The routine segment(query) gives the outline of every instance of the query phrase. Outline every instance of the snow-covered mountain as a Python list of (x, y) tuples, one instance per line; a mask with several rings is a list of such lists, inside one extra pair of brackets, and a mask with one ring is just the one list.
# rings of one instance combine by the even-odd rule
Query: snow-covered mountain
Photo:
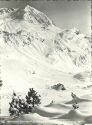
[[(0, 9), (0, 73), (0, 79), (2, 79), (3, 83), (3, 85), (1, 91), (0, 91), (2, 95), (1, 99), (2, 103), (1, 108), (2, 106), (2, 113), (3, 113), (7, 114), (8, 110), (7, 111), (9, 104), (7, 107), (7, 103), (11, 100), (6, 96), (12, 94), (13, 90), (17, 92), (23, 92), (22, 95), (26, 93), (30, 87), (33, 87), (38, 90), (38, 91), (42, 96), (42, 102), (48, 104), (52, 99), (55, 100), (61, 99), (61, 93), (57, 94), (54, 90), (50, 91), (50, 90), (46, 91), (50, 86), (58, 83), (59, 82), (65, 85), (66, 89), (69, 88), (66, 91), (67, 98), (69, 98), (69, 92), (75, 90), (78, 94), (80, 91), (78, 87), (78, 86), (82, 86), (81, 81), (79, 81), (74, 77), (73, 77), (77, 72), (77, 74), (84, 71), (89, 73), (91, 69), (91, 54), (90, 41), (88, 37), (80, 32), (79, 30), (75, 28), (67, 30), (63, 30), (55, 26), (51, 20), (43, 13), (35, 9), (28, 5), (23, 9), (4, 8)], [(83, 86), (86, 86), (84, 82)], [(76, 75), (79, 76), (81, 75)], [(74, 86), (76, 85), (77, 87)], [(52, 95), (54, 94), (55, 96)]]
[(69, 57), (75, 66), (80, 68), (83, 67), (88, 68), (88, 66), (90, 70), (91, 63), (90, 65), (91, 59), (90, 61), (91, 57), (90, 53), (91, 51), (91, 47), (89, 39), (85, 36), (87, 35), (82, 34), (78, 29), (74, 28), (73, 29), (62, 31), (64, 32), (59, 33), (57, 38), (55, 40), (56, 44), (57, 42), (56, 47), (59, 52), (59, 54), (63, 53), (68, 56), (67, 60)]
[(0, 46), (2, 47), (1, 51), (5, 49), (2, 44), (5, 44), (5, 46), (7, 45), (6, 49), (10, 46), (17, 49), (22, 52), (22, 51), (25, 53), (23, 49), (24, 49), (29, 53), (27, 53), (29, 57), (32, 56), (38, 60), (38, 59), (45, 62), (50, 64), (54, 66), (53, 67), (57, 68), (62, 71), (69, 72), (76, 71), (80, 69), (87, 70), (89, 69), (90, 71), (90, 43), (88, 38), (77, 29), (75, 28), (68, 30), (62, 30), (54, 25), (52, 22), (46, 15), (39, 11), (35, 9), (30, 6), (26, 6), (25, 9), (10, 9), (4, 8), (6, 9), (0, 9), (0, 39), (4, 39), (0, 41), (4, 41), (2, 42), (0, 42)]

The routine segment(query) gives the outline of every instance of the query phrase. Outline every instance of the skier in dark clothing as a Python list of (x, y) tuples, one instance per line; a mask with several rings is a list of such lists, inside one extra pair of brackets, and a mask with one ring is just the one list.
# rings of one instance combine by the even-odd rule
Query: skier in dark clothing
[(73, 99), (74, 103), (77, 103), (77, 99), (76, 101), (77, 97), (72, 91), (71, 95)]
[(72, 105), (74, 109), (78, 109), (79, 107), (78, 103), (75, 103)]
[(77, 102), (77, 97), (72, 91), (71, 95), (73, 99), (73, 105), (72, 105), (74, 109), (78, 109), (79, 107), (78, 103)]

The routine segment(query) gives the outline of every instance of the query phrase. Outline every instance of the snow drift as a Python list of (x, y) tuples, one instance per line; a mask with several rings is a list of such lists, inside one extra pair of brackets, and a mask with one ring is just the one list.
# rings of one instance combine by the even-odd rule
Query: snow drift
[[(79, 103), (84, 102), (88, 102), (92, 101), (92, 100), (82, 98), (76, 97), (76, 102)], [(66, 104), (73, 104), (74, 102), (73, 98), (72, 100), (65, 103)]]
[(59, 115), (58, 119), (69, 119), (77, 121), (77, 120), (80, 121), (84, 121), (90, 123), (88, 122), (92, 123), (92, 122), (91, 118), (92, 120), (92, 115), (85, 114), (81, 112), (78, 110), (70, 110), (68, 113), (60, 117)]

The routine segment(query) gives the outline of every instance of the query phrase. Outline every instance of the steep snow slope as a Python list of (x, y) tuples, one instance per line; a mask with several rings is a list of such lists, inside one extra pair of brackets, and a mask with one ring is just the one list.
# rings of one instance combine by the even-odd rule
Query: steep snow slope
[(58, 52), (59, 50), (59, 55), (62, 56), (60, 52), (61, 50), (65, 55), (66, 56), (67, 56), (68, 63), (69, 62), (68, 58), (70, 58), (74, 65), (75, 65), (81, 69), (81, 67), (83, 67), (84, 66), (86, 70), (88, 68), (90, 71), (91, 67), (91, 52), (90, 54), (91, 50), (91, 46), (89, 41), (86, 37), (86, 35), (82, 34), (78, 29), (74, 28), (75, 29), (66, 30), (58, 34), (58, 37), (57, 35), (55, 41), (56, 45), (56, 48)]
[[(68, 30), (63, 31), (55, 26), (53, 24), (51, 20), (44, 14), (33, 8), (29, 6), (26, 6), (25, 9), (1, 9), (1, 10), (0, 27), (1, 32), (0, 33), (1, 34), (0, 37), (3, 37), (5, 43), (12, 47), (14, 47), (25, 53), (26, 50), (30, 56), (30, 52), (34, 58), (37, 58), (41, 59), (45, 62), (50, 63), (54, 67), (62, 71), (69, 72), (75, 72), (87, 70), (91, 70), (90, 57), (91, 50), (90, 49), (90, 43), (86, 36), (84, 35), (78, 30), (76, 28)], [(0, 43), (1, 45), (1, 41)], [(66, 69), (65, 67), (66, 65)]]

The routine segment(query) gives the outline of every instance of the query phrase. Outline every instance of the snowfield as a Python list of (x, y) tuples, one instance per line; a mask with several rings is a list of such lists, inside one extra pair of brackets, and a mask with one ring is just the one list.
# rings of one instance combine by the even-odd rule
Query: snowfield
[[(11, 97), (13, 92), (14, 91), (23, 98), (24, 98), (29, 89), (30, 88), (34, 88), (41, 96), (41, 104), (39, 107), (35, 107), (34, 113), (30, 114), (26, 114), (12, 120), (19, 121), (30, 121), (34, 123), (43, 124), (53, 124), (72, 125), (76, 124), (77, 125), (81, 125), (87, 123), (92, 123), (92, 93), (92, 89), (91, 84), (92, 86), (91, 75), (91, 47), (89, 38), (84, 34), (82, 34), (79, 30), (75, 28), (67, 30), (63, 30), (55, 26), (52, 22), (46, 15), (30, 6), (26, 6), (25, 9), (0, 9), (0, 78), (3, 82), (3, 86), (0, 89), (0, 96), (1, 94), (0, 102), (1, 112), (0, 116), (9, 116), (9, 102), (11, 101)], [(74, 111), (72, 107), (72, 103), (71, 92), (74, 92), (78, 96), (79, 110)], [(66, 89), (65, 91), (51, 89), (51, 86), (60, 83), (64, 85)]]

